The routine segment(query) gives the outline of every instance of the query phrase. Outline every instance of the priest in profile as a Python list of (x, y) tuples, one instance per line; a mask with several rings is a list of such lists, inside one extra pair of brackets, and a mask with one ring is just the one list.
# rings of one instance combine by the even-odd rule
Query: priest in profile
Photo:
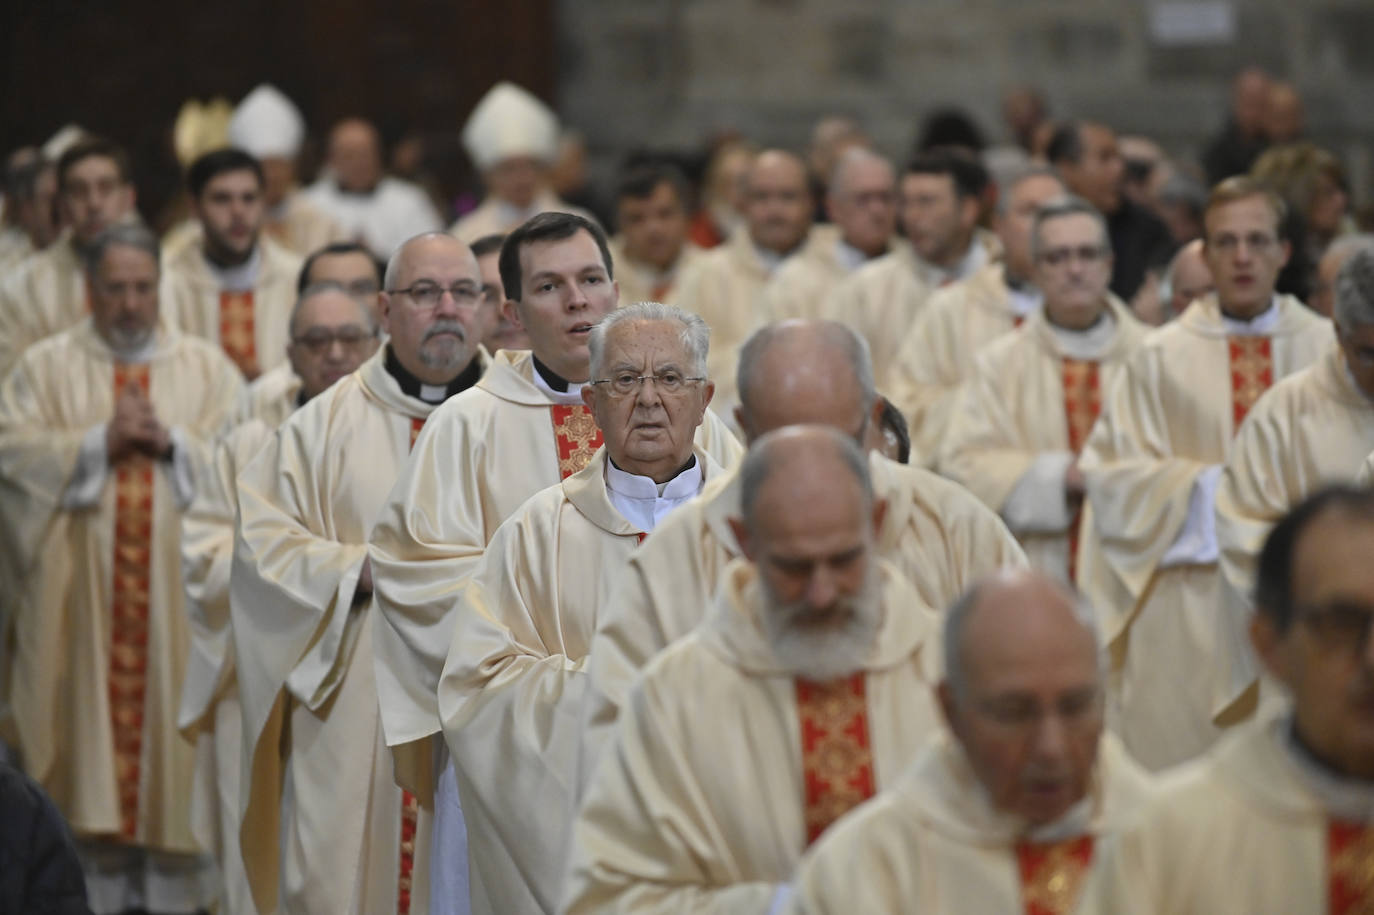
[(1093, 611), (1059, 579), (1038, 571), (1007, 571), (983, 580), (946, 613), (943, 637), (944, 675), (937, 694), (948, 729), (928, 743), (891, 789), (847, 818), (811, 850), (798, 869), (790, 912), (796, 915), (1028, 912), (1032, 915), (1069, 915), (1102, 836), (1120, 828), (1151, 794), (1152, 781), (1105, 728), (1105, 669)]
[(254, 901), (260, 911), (338, 913), (423, 912), (429, 904), (428, 855), (432, 798), (402, 790), (395, 782), (392, 758), (382, 734), (373, 661), (372, 576), (365, 544), (377, 514), (426, 419), (439, 404), (476, 383), (488, 362), (479, 344), (495, 317), (482, 292), (477, 262), (466, 245), (441, 232), (417, 236), (399, 247), (388, 266), (382, 304), (389, 341), (354, 372), (316, 396), (284, 423), (237, 477), (240, 520), (230, 578), (230, 614), (243, 717), (241, 850)]
[(17, 745), (27, 770), (52, 796), (79, 842), (93, 909), (102, 915), (137, 907), (167, 913), (194, 913), (211, 902), (210, 869), (190, 831), (186, 802), (191, 793), (192, 749), (176, 735), (176, 697), (184, 675), (189, 638), (179, 556), (182, 514), (193, 499), (206, 459), (205, 444), (230, 418), (243, 384), (239, 373), (214, 345), (171, 330), (158, 314), (158, 240), (140, 226), (118, 224), (95, 236), (85, 249), (91, 317), (27, 349), (0, 388), (0, 540), (9, 619), (6, 739)]
[(571, 845), (574, 852), (560, 910), (569, 914), (669, 911), (767, 912), (781, 897), (804, 850), (846, 813), (889, 785), (939, 727), (934, 688), (939, 676), (938, 617), (895, 569), (878, 557), (877, 535), (886, 505), (875, 497), (867, 456), (852, 438), (830, 427), (793, 425), (755, 441), (740, 470), (742, 514), (729, 522), (745, 556), (725, 568), (717, 594), (700, 626), (658, 655), (637, 680), (580, 807)]
[(596, 620), (631, 551), (668, 514), (700, 493), (703, 484), (721, 475), (721, 467), (693, 440), (715, 389), (705, 376), (710, 332), (701, 318), (672, 306), (641, 302), (609, 314), (593, 330), (589, 342), (591, 379), (581, 392), (605, 441), (582, 470), (532, 497), (498, 528), (455, 609), (452, 640), (438, 690), (439, 708), (468, 827), (474, 913), (555, 912), (576, 795), (574, 779), (580, 709), (586, 681), (584, 666)]

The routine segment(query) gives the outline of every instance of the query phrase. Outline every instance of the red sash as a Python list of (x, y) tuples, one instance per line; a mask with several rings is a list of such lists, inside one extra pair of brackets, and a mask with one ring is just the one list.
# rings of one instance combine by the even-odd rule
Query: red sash
[[(1069, 449), (1076, 455), (1080, 453), (1101, 410), (1101, 394), (1098, 362), (1078, 360), (1065, 357), (1062, 361), (1062, 378)], [(1070, 582), (1076, 582), (1076, 555), (1081, 533), (1082, 511), (1081, 504), (1070, 521), (1068, 529), (1068, 574)]]
[(1051, 844), (1021, 843), (1016, 848), (1022, 892), (1026, 915), (1065, 915), (1072, 910), (1092, 857), (1094, 841), (1090, 835)]
[(582, 404), (557, 404), (550, 407), (559, 465), (560, 479), (565, 479), (583, 469), (603, 442), (601, 431), (597, 426), (589, 408)]
[(1374, 829), (1366, 825), (1332, 821), (1328, 829), (1329, 915), (1371, 915), (1374, 911)]
[(868, 728), (864, 673), (860, 672), (844, 679), (821, 684), (797, 678), (795, 685), (800, 727), (804, 818), (808, 846), (816, 840), (830, 824), (873, 795), (876, 789)]
[(1227, 339), (1231, 374), (1233, 409), (1233, 430), (1238, 429), (1249, 410), (1274, 382), (1271, 339), (1266, 336), (1234, 336)]
[(220, 292), (219, 311), (219, 330), (221, 346), (225, 352), (247, 377), (255, 377), (259, 372), (256, 356), (254, 301), (254, 291), (225, 291)]
[[(153, 518), (154, 464), (144, 456), (122, 459), (115, 471), (115, 500), (113, 586), (110, 665), (108, 682), (122, 838), (131, 841), (136, 839), (140, 805), (141, 762), (148, 661), (150, 574)], [(146, 397), (149, 391), (149, 366), (115, 364), (113, 383), (116, 398), (131, 385), (137, 386)]]

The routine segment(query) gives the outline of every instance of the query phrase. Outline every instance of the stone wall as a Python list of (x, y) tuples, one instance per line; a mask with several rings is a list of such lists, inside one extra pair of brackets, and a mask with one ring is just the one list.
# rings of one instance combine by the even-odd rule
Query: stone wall
[[(1297, 84), (1307, 102), (1308, 134), (1343, 156), (1351, 170), (1357, 200), (1370, 201), (1374, 157), (1374, 4), (1366, 0), (1227, 0), (1209, 3), (1161, 3), (1138, 0), (596, 0), (559, 0), (559, 104), (566, 121), (594, 138), (593, 159), (601, 172), (612, 169), (620, 154), (635, 146), (689, 148), (714, 129), (737, 126), (763, 141), (800, 148), (815, 117), (838, 110), (859, 115), (885, 151), (904, 158), (923, 114), (953, 102), (969, 110), (992, 140), (1002, 140), (999, 98), (1006, 86), (1026, 82), (1044, 87), (1055, 114), (1098, 117), (1124, 133), (1144, 132), (1177, 156), (1193, 157), (1224, 118), (1230, 76), (1243, 65), (1254, 62)], [(1229, 17), (1234, 38), (1228, 42), (1178, 46), (1158, 38), (1151, 25), (1163, 11)]]

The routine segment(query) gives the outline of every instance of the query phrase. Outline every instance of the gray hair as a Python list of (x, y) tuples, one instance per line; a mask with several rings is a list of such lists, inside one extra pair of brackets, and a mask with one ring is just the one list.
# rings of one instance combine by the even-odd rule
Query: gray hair
[(288, 327), (290, 336), (294, 338), (300, 313), (307, 302), (315, 297), (326, 293), (337, 292), (347, 297), (355, 303), (361, 312), (365, 327), (374, 334), (378, 331), (376, 316), (370, 306), (365, 302), (353, 295), (345, 285), (336, 281), (327, 280), (313, 283), (300, 292), (290, 312)]
[(847, 194), (849, 189), (845, 186), (845, 180), (850, 172), (857, 166), (870, 163), (884, 166), (892, 173), (895, 184), (895, 170), (890, 160), (869, 148), (861, 145), (855, 145), (847, 149), (840, 155), (832, 168), (829, 177), (828, 189), (831, 194)]
[[(970, 616), (983, 599), (986, 588), (1007, 570), (1003, 570), (980, 579), (957, 599), (945, 613), (942, 638), (944, 677), (953, 692), (961, 697), (967, 695), (967, 676), (964, 660), (964, 635)], [(1098, 648), (1096, 654), (1100, 672), (1105, 674), (1106, 660), (1100, 637), (1097, 616), (1091, 604), (1071, 585), (1060, 577), (1037, 571), (1039, 576), (1049, 579), (1068, 599), (1075, 619), (1089, 632)]]
[(1344, 331), (1351, 331), (1358, 327), (1374, 324), (1374, 244), (1370, 244), (1366, 235), (1366, 243), (1358, 248), (1346, 258), (1336, 277), (1333, 315), (1336, 325)]
[(741, 405), (748, 411), (756, 387), (755, 370), (763, 355), (773, 344), (783, 342), (795, 332), (815, 329), (827, 344), (842, 352), (862, 392), (862, 405), (865, 415), (877, 398), (870, 348), (865, 338), (843, 323), (829, 320), (776, 322), (765, 325), (754, 332), (743, 345), (739, 354), (736, 372), (737, 395)]
[(1010, 199), (1015, 189), (1021, 184), (1029, 180), (1040, 177), (1053, 179), (1061, 188), (1065, 187), (1063, 179), (1058, 171), (1047, 165), (1036, 165), (1032, 164), (1019, 167), (999, 181), (999, 192), (996, 204), (996, 214), (1005, 215), (1010, 205)]
[(680, 340), (689, 357), (690, 365), (684, 369), (691, 375), (706, 376), (710, 337), (710, 328), (702, 318), (677, 306), (654, 302), (639, 302), (618, 309), (609, 313), (591, 329), (588, 341), (590, 360), (590, 378), (599, 378), (602, 373), (606, 339), (611, 330), (622, 323), (639, 321), (650, 322), (676, 322), (681, 325)]
[(1039, 260), (1043, 247), (1040, 236), (1042, 226), (1051, 220), (1077, 214), (1087, 215), (1095, 221), (1100, 232), (1102, 250), (1111, 252), (1111, 245), (1108, 227), (1105, 219), (1100, 211), (1083, 198), (1073, 195), (1067, 195), (1048, 201), (1037, 210), (1032, 228), (1031, 241), (1031, 252), (1034, 259)]
[(754, 528), (754, 509), (759, 492), (777, 466), (784, 455), (795, 455), (797, 450), (796, 438), (798, 429), (805, 429), (827, 441), (864, 492), (866, 500), (871, 504), (874, 497), (874, 491), (867, 456), (861, 447), (851, 437), (829, 426), (811, 425), (802, 427), (784, 427), (763, 435), (751, 445), (740, 467), (740, 484), (742, 516), (747, 527)]
[(160, 246), (157, 237), (146, 227), (140, 223), (131, 222), (114, 224), (101, 231), (91, 243), (87, 246), (82, 255), (84, 269), (89, 276), (94, 277), (98, 272), (107, 252), (113, 247), (129, 247), (145, 252), (151, 256), (156, 267), (160, 270)]

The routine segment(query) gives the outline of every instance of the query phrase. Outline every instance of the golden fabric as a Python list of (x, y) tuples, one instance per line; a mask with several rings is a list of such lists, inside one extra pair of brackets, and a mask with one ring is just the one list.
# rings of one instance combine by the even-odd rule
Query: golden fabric
[[(808, 843), (803, 720), (797, 701), (795, 677), (775, 660), (758, 618), (762, 601), (754, 568), (741, 560), (726, 568), (714, 605), (700, 627), (657, 656), (637, 681), (580, 809), (572, 841), (573, 859), (560, 910), (568, 914), (622, 912), (765, 912), (777, 884), (788, 882)], [(873, 776), (880, 791), (892, 783), (925, 741), (940, 728), (932, 690), (939, 677), (939, 620), (891, 565), (878, 560), (882, 619), (871, 656), (861, 669)]]
[[(599, 611), (642, 532), (617, 513), (606, 491), (607, 456), (602, 448), (583, 469), (532, 497), (496, 531), (483, 557), (471, 574), (453, 616), (452, 639), (438, 689), (438, 707), (458, 782), (467, 829), (473, 913), (553, 912), (566, 855), (575, 797), (573, 780), (581, 703), (585, 688), (584, 664)], [(696, 452), (708, 480), (721, 470), (703, 451)]]
[[(533, 381), (533, 362), (529, 351), (499, 351), (481, 382), (436, 409), (379, 515), (369, 544), (379, 613), (375, 619), (378, 686), (388, 744), (399, 747), (439, 732), (436, 690), (452, 634), (452, 610), (459, 602), (463, 585), (498, 526), (534, 494), (558, 483), (563, 476), (553, 417), (557, 407)], [(695, 436), (699, 446), (724, 467), (735, 464), (743, 450), (710, 410)]]
[[(1103, 412), (1079, 461), (1086, 480), (1092, 524), (1085, 528), (1078, 556), (1079, 585), (1102, 616), (1102, 631), (1112, 650), (1117, 724), (1129, 750), (1148, 767), (1161, 768), (1196, 756), (1219, 736), (1212, 717), (1226, 690), (1225, 675), (1248, 648), (1225, 638), (1219, 623), (1220, 583), (1216, 563), (1159, 566), (1188, 516), (1195, 480), (1207, 467), (1226, 463), (1236, 422), (1231, 347), (1215, 295), (1196, 300), (1177, 321), (1151, 332), (1128, 362), (1124, 376), (1109, 390)], [(1276, 327), (1268, 334), (1275, 381), (1308, 366), (1329, 350), (1333, 340), (1332, 325), (1289, 296), (1279, 299)], [(1214, 673), (1200, 689), (1198, 670)]]
[(13, 266), (0, 281), (0, 377), (8, 373), (28, 346), (77, 324), (88, 314), (87, 290), (82, 264), (72, 242), (70, 233), (66, 233), (51, 245)]
[[(701, 496), (666, 519), (631, 557), (600, 619), (589, 663), (591, 677), (578, 778), (584, 784), (634, 677), (655, 654), (699, 626), (714, 596), (722, 569), (740, 553), (727, 519), (741, 516), (739, 475), (732, 473), (706, 486)], [(1001, 520), (963, 488), (922, 469), (900, 465), (875, 454), (869, 458), (876, 496), (888, 504), (878, 539), (878, 551), (909, 579), (924, 604), (943, 610), (976, 581), (1003, 565), (1024, 566), (1027, 558)]]
[[(245, 780), (240, 845), (255, 902), (260, 909), (328, 913), (397, 911), (401, 908), (406, 797), (395, 783), (392, 759), (381, 732), (372, 643), (372, 600), (356, 593), (371, 526), (410, 451), (415, 420), (425, 420), (434, 407), (406, 394), (386, 370), (384, 349), (295, 412), (239, 475), (240, 523), (230, 581), (231, 626), (243, 712)], [(428, 905), (429, 796), (418, 792), (421, 804), (409, 856), (413, 865), (408, 905), (422, 912)]]
[(248, 304), (231, 292), (227, 298), (205, 259), (200, 245), (186, 245), (175, 257), (167, 259), (163, 266), (160, 299), (165, 314), (181, 331), (219, 343), (250, 377), (277, 366), (286, 360), (290, 313), (296, 297), (296, 286), (302, 258), (268, 239), (260, 239), (261, 263), (259, 273)]
[(188, 639), (179, 555), (180, 513), (169, 478), (170, 465), (129, 458), (110, 470), (96, 508), (69, 510), (62, 503), (87, 431), (113, 416), (117, 383), (146, 377), (148, 395), (162, 424), (182, 431), (192, 464), (204, 466), (203, 445), (228, 420), (242, 383), (236, 370), (216, 349), (194, 339), (160, 328), (146, 366), (121, 368), (88, 320), (27, 350), (0, 389), (0, 536), (10, 597), (7, 737), (19, 746), (27, 771), (44, 786), (78, 836), (116, 836), (138, 845), (176, 853), (195, 851), (186, 805), (191, 792), (192, 752), (176, 735), (177, 694), (184, 676)]
[[(1067, 359), (1051, 325), (1040, 311), (1031, 315), (1020, 329), (1005, 334), (979, 352), (952, 410), (940, 462), (943, 474), (964, 486), (990, 508), (1000, 512), (1042, 452), (1077, 452), (1094, 420), (1102, 391), (1110, 390), (1147, 331), (1114, 296), (1110, 306), (1117, 324), (1113, 339), (1096, 364)], [(1072, 569), (1071, 539), (1078, 526), (1071, 521), (1068, 528), (1060, 530), (1014, 530), (1032, 565), (1061, 577)]]
[(877, 915), (997, 913), (1001, 915), (1058, 915), (1071, 911), (1089, 858), (1103, 839), (1124, 827), (1154, 793), (1153, 782), (1110, 735), (1103, 736), (1082, 822), (1055, 824), (1062, 838), (1038, 840), (1018, 818), (995, 809), (958, 743), (943, 733), (928, 742), (889, 788), (841, 822), (807, 853), (794, 875), (795, 894), (785, 911), (791, 915)]
[(819, 683), (800, 678), (796, 680), (796, 696), (801, 742), (801, 762), (804, 791), (804, 818), (808, 845), (816, 840), (829, 826), (854, 807), (871, 797), (876, 789), (873, 773), (872, 751), (869, 738), (864, 674), (859, 673), (835, 682)]
[(1020, 322), (1012, 310), (1002, 264), (989, 264), (964, 280), (934, 291), (914, 321), (887, 329), (896, 339), (896, 352), (890, 373), (877, 379), (880, 387), (908, 419), (912, 435), (913, 461), (933, 466), (951, 418), (961, 383), (973, 374), (975, 354), (984, 346), (1018, 326)]

